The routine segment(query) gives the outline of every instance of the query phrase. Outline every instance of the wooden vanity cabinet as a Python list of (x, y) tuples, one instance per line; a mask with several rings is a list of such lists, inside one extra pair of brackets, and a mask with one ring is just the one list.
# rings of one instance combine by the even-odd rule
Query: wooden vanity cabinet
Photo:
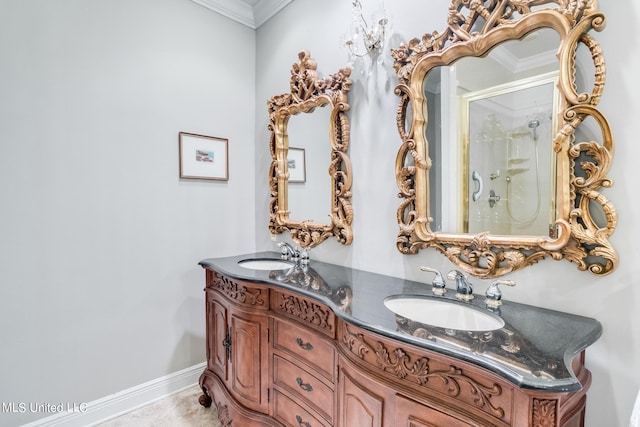
[(207, 367), (199, 380), (202, 388), (201, 404), (208, 407), (213, 401), (224, 427), (266, 426), (325, 427), (390, 427), (394, 426), (433, 427), (493, 426), (498, 427), (579, 427), (584, 425), (586, 392), (590, 384), (590, 372), (584, 368), (584, 351), (573, 360), (573, 369), (584, 388), (576, 392), (550, 392), (522, 389), (498, 375), (470, 363), (413, 345), (356, 325), (336, 315), (329, 307), (300, 293), (275, 286), (232, 279), (207, 268), (206, 305), (207, 331)]
[(267, 415), (269, 411), (269, 345), (268, 288), (259, 285), (231, 279), (211, 270), (207, 270), (206, 305), (207, 366), (200, 379), (201, 387), (209, 391), (201, 396), (200, 403), (206, 406), (210, 406), (214, 398), (221, 420), (234, 421), (231, 425), (254, 426), (263, 426), (268, 424)]

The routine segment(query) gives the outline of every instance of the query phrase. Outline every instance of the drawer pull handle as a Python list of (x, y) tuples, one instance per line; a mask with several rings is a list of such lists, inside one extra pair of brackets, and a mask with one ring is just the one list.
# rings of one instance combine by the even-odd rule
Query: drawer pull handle
[(297, 338), (296, 341), (299, 346), (300, 347), (305, 350), (312, 350), (313, 348), (312, 344), (308, 342), (304, 344), (301, 338)]
[(307, 392), (311, 392), (313, 391), (313, 387), (308, 383), (303, 383), (303, 380), (299, 377), (295, 379), (297, 383), (301, 389)]
[(311, 427), (311, 424), (307, 422), (303, 422), (302, 419), (303, 418), (299, 415), (296, 415), (296, 421), (298, 422), (299, 426), (304, 427)]

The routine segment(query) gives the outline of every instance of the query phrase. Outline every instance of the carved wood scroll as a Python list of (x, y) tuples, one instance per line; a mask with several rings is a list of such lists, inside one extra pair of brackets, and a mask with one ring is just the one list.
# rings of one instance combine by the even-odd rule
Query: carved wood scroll
[(433, 393), (445, 395), (466, 402), (498, 419), (502, 419), (506, 416), (505, 409), (495, 400), (507, 397), (503, 394), (510, 394), (510, 390), (504, 390), (498, 383), (481, 380), (473, 375), (469, 375), (462, 369), (453, 365), (446, 365), (417, 355), (411, 351), (398, 347), (389, 347), (387, 343), (380, 340), (373, 340), (368, 336), (351, 330), (350, 326), (344, 325), (340, 331), (340, 344), (347, 352), (352, 354), (373, 369), (380, 370), (395, 377), (400, 380), (415, 384)]
[(278, 291), (272, 291), (271, 294), (272, 301), (271, 302), (272, 310), (297, 320), (310, 327), (330, 337), (334, 337), (336, 332), (336, 325), (335, 316), (332, 311), (314, 301), (299, 297), (295, 295)]
[(268, 308), (268, 301), (263, 293), (263, 290), (254, 286), (246, 286), (242, 283), (231, 279), (217, 272), (213, 272), (207, 269), (207, 274), (211, 276), (210, 281), (211, 287), (219, 290), (229, 298), (240, 304), (250, 305), (259, 308)]

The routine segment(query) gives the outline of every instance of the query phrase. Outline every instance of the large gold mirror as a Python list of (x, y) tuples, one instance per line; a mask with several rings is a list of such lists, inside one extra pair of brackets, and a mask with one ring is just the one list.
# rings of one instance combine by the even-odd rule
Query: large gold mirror
[(497, 1), (451, 0), (445, 31), (429, 33), (391, 50), (399, 82), (395, 92), (400, 98), (396, 121), (402, 141), (396, 160), (396, 176), (402, 200), (397, 213), (400, 230), (396, 247), (408, 255), (429, 247), (436, 248), (458, 267), (477, 277), (498, 277), (549, 257), (574, 261), (579, 269), (605, 275), (615, 268), (619, 259), (609, 240), (617, 221), (616, 209), (599, 190), (613, 185), (607, 176), (613, 156), (613, 140), (609, 125), (597, 106), (604, 87), (605, 69), (601, 48), (590, 32), (604, 29), (605, 18), (595, 0), (567, 1), (543, 0)]
[(270, 187), (271, 197), (269, 229), (271, 233), (281, 233), (288, 230), (293, 240), (303, 248), (313, 248), (330, 237), (336, 237), (341, 244), (350, 244), (353, 238), (351, 225), (353, 217), (353, 210), (350, 202), (352, 177), (350, 160), (347, 153), (349, 142), (349, 125), (346, 113), (349, 108), (347, 94), (351, 87), (350, 68), (345, 68), (323, 79), (318, 76), (317, 64), (308, 51), (298, 53), (298, 62), (292, 65), (290, 84), (291, 92), (272, 97), (268, 102), (271, 135), (270, 148), (272, 159), (270, 171)]

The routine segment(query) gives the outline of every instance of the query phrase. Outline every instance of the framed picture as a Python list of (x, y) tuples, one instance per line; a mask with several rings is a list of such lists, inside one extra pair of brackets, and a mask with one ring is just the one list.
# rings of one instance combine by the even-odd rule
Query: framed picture
[(226, 139), (181, 132), (179, 134), (179, 150), (180, 178), (189, 179), (219, 180), (228, 181), (228, 140)]
[(297, 182), (302, 183), (306, 182), (306, 171), (305, 154), (305, 150), (300, 148), (293, 148), (289, 147), (288, 151), (287, 160), (289, 175), (289, 182), (292, 183)]

